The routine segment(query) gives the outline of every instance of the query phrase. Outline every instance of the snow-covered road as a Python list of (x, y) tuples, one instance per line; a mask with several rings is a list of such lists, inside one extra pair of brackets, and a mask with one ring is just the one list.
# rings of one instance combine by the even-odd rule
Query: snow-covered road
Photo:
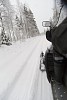
[(47, 41), (46, 40), (44, 36), (40, 36), (36, 37), (33, 38), (29, 39), (28, 39), (23, 42), (17, 41), (19, 42), (13, 43), (13, 45), (6, 47), (8, 46), (4, 46), (0, 47), (0, 100), (52, 100), (52, 93), (50, 84), (48, 82), (46, 77), (46, 73), (44, 72), (40, 72), (39, 67), (40, 59), (40, 55), (41, 51), (42, 51), (46, 52), (45, 51), (48, 45), (49, 47), (50, 43)]

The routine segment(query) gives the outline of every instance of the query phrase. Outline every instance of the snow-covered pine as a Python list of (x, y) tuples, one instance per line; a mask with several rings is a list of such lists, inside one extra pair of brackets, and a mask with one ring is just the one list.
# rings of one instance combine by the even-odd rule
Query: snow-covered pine
[(25, 26), (27, 34), (27, 37), (31, 37), (35, 36), (39, 34), (39, 30), (38, 29), (34, 16), (30, 8), (26, 8), (28, 7), (24, 4), (24, 12), (23, 13), (25, 22)]

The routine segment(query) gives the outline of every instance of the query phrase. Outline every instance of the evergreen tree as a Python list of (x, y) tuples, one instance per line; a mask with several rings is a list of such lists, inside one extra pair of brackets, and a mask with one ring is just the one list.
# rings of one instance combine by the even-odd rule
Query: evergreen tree
[(35, 36), (39, 34), (39, 29), (38, 31), (37, 25), (35, 19), (31, 10), (26, 7), (26, 5), (24, 5), (24, 14), (23, 12), (25, 20), (25, 27), (26, 25), (25, 29), (26, 27), (27, 36), (31, 37), (29, 36)]

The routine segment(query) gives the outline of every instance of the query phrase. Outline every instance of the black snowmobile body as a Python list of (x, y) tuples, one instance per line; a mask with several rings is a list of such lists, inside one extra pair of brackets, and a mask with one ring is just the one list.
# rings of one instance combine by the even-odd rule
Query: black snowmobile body
[(50, 21), (43, 21), (42, 26), (45, 27), (49, 27), (50, 29), (51, 30), (47, 30), (46, 35), (46, 39), (52, 43), (52, 44), (49, 49), (46, 50), (45, 55), (44, 61), (45, 61), (44, 63), (46, 71), (47, 77), (48, 80), (51, 85), (53, 93), (54, 100), (67, 100), (67, 43), (66, 45), (67, 41), (67, 17), (63, 19), (61, 23), (60, 24), (59, 21), (60, 15), (63, 7), (63, 5), (60, 10), (59, 17), (58, 16), (58, 21), (57, 21), (58, 23), (56, 25), (52, 25)]
[[(53, 51), (53, 47), (52, 44), (50, 48), (46, 50), (45, 57), (45, 65), (47, 77), (48, 80), (51, 85), (53, 94), (54, 100), (67, 100), (67, 67), (65, 67), (64, 79), (62, 84), (56, 81), (55, 78), (54, 68), (54, 64)], [(60, 75), (60, 74), (61, 73), (57, 74)]]

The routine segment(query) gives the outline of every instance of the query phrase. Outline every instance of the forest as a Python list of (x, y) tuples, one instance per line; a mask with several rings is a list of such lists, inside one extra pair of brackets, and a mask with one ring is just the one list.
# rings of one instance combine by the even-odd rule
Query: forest
[(0, 0), (0, 45), (4, 44), (9, 45), (12, 43), (10, 42), (14, 42), (19, 40), (23, 40), (23, 39), (32, 37), (36, 36), (40, 34), (35, 20), (33, 13), (29, 7), (25, 4), (20, 3), (18, 0), (17, 1), (17, 5), (15, 6), (11, 5), (10, 0)]

